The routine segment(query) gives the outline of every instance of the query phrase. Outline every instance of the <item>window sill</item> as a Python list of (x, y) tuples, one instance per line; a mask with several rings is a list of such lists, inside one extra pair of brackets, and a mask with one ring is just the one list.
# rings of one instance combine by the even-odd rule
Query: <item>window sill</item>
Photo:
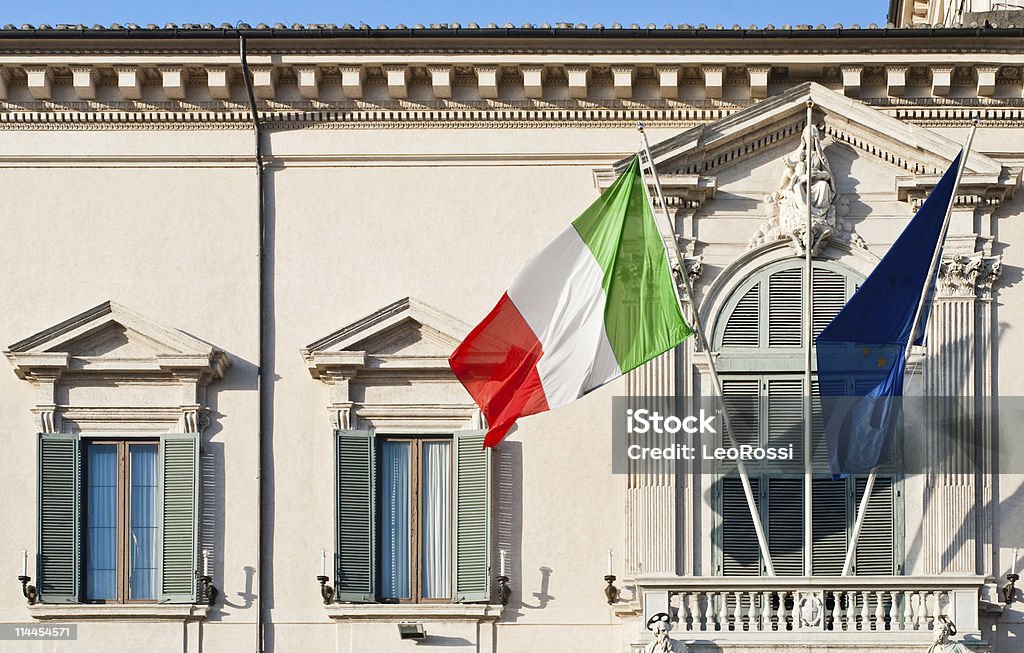
[(182, 622), (204, 620), (208, 615), (209, 607), (205, 605), (181, 604), (38, 604), (29, 607), (30, 615), (35, 619), (43, 621), (58, 620), (102, 620), (177, 621)]
[(505, 606), (490, 604), (340, 604), (326, 605), (326, 613), (331, 619), (348, 621), (399, 620), (438, 621), (461, 621), (474, 622), (499, 620)]

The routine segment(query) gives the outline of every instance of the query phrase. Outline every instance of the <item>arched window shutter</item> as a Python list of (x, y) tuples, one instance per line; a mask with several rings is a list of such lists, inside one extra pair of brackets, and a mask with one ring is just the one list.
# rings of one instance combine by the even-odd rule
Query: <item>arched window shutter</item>
[[(878, 476), (873, 487), (855, 558), (855, 574), (860, 575), (889, 575), (894, 573), (894, 557), (893, 484), (891, 477)], [(855, 506), (859, 506), (866, 486), (866, 478), (856, 478)]]
[(789, 346), (799, 347), (802, 343), (803, 321), (803, 293), (802, 272), (801, 268), (788, 268), (772, 274), (769, 278), (768, 317), (768, 347)]
[[(720, 480), (722, 529), (722, 551), (721, 574), (729, 576), (758, 576), (761, 572), (761, 556), (754, 527), (740, 480), (737, 476), (728, 476)], [(759, 480), (751, 477), (750, 481), (756, 505), (760, 506), (759, 493)]]
[(751, 287), (743, 296), (737, 304), (730, 315), (724, 331), (722, 345), (726, 347), (758, 347), (760, 335), (760, 282)]

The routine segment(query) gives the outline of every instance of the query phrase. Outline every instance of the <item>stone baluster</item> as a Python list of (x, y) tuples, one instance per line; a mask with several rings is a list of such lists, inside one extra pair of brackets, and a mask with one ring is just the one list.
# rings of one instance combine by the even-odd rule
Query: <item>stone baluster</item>
[(780, 591), (777, 595), (779, 600), (778, 617), (778, 631), (784, 631), (788, 630), (788, 622), (790, 615), (786, 605), (789, 592), (787, 591)]
[(885, 609), (882, 591), (875, 591), (876, 604), (874, 614), (873, 629), (878, 631), (885, 630)]
[(734, 600), (734, 610), (732, 613), (730, 630), (737, 631), (743, 630), (742, 621), (742, 596), (740, 592), (736, 591), (732, 593)]
[(859, 592), (861, 605), (860, 618), (860, 630), (865, 631), (871, 630), (869, 621), (870, 617), (869, 601), (870, 593), (866, 591)]
[(758, 616), (757, 611), (757, 606), (756, 593), (752, 592), (746, 592), (749, 603), (747, 625), (747, 630), (753, 631), (757, 631), (757, 620)]

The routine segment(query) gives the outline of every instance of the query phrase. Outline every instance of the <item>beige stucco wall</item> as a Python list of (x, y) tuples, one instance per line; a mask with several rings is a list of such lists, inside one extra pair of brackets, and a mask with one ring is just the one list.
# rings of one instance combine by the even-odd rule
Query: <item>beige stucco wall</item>
[[(416, 644), (397, 641), (393, 622), (334, 622), (325, 614), (316, 583), (320, 549), (333, 550), (334, 511), (328, 388), (310, 376), (299, 348), (401, 297), (411, 296), (473, 325), (490, 309), (522, 265), (598, 195), (593, 172), (636, 150), (638, 134), (629, 127), (493, 128), (458, 129), (293, 129), (270, 135), (268, 255), (274, 272), (268, 296), (272, 409), (265, 427), (269, 557), (265, 573), (268, 651), (410, 651)], [(222, 348), (233, 360), (225, 378), (210, 385), (212, 423), (203, 443), (218, 472), (214, 581), (224, 597), (203, 624), (82, 622), (77, 643), (0, 645), (2, 651), (102, 651), (114, 642), (129, 651), (240, 651), (255, 647), (257, 434), (258, 274), (255, 174), (250, 164), (252, 135), (241, 129), (0, 131), (0, 187), (8, 189), (0, 220), (0, 344), (7, 345), (108, 299)], [(636, 621), (621, 622), (608, 608), (602, 595), (606, 548), (615, 550), (617, 575), (623, 574), (625, 477), (611, 475), (610, 398), (624, 391), (621, 380), (559, 411), (527, 418), (503, 446), (498, 464), (509, 464), (513, 505), (501, 516), (511, 524), (511, 601), (497, 623), (427, 622), (428, 632), (454, 651), (619, 651), (639, 637)], [(0, 468), (4, 497), (0, 504), (0, 570), (7, 570), (8, 590), (0, 594), (0, 622), (32, 621), (15, 584), (23, 549), (35, 549), (34, 390), (0, 363)], [(782, 145), (718, 176), (718, 196), (697, 214), (706, 288), (740, 252), (763, 219), (757, 202), (777, 184)], [(839, 144), (827, 150), (842, 192), (860, 196), (852, 214), (872, 253), (880, 256), (912, 213), (893, 190), (894, 169)], [(997, 212), (1005, 283), (998, 285), (998, 393), (1024, 395), (1024, 376), (1013, 360), (1024, 319), (1020, 279), (1020, 196)], [(1020, 477), (998, 479), (999, 574), (1007, 570), (1015, 541), (1024, 544)], [(990, 127), (978, 132), (978, 148), (1014, 167), (1024, 140), (1018, 129)], [(1024, 614), (1010, 610), (993, 636), (999, 653), (1014, 651)], [(926, 487), (913, 480), (907, 485), (908, 552)], [(699, 526), (681, 536), (702, 539), (701, 554), (710, 559), (710, 546)], [(650, 129), (652, 143), (677, 134), (682, 128)], [(936, 130), (959, 142), (963, 129)]]

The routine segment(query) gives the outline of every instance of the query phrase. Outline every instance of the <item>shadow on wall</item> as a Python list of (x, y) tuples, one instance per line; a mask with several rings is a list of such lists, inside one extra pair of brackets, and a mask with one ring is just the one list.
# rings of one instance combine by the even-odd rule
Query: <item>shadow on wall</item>
[(496, 529), (496, 544), (493, 556), (492, 575), (496, 577), (500, 571), (500, 551), (506, 551), (507, 572), (512, 590), (508, 605), (502, 617), (502, 622), (514, 622), (528, 610), (544, 609), (555, 597), (549, 594), (550, 577), (554, 570), (546, 566), (533, 570), (524, 570), (522, 561), (523, 523), (522, 507), (523, 487), (523, 460), (522, 443), (506, 440), (496, 448)]
[[(237, 573), (224, 567), (226, 496), (226, 468), (225, 445), (222, 437), (225, 415), (219, 409), (219, 393), (241, 390), (254, 390), (256, 386), (257, 367), (252, 363), (231, 354), (232, 365), (223, 379), (208, 386), (206, 401), (209, 408), (209, 426), (205, 429), (201, 445), (200, 473), (201, 497), (199, 520), (199, 565), (204, 551), (209, 553), (213, 584), (219, 592), (208, 619), (216, 622), (232, 612), (228, 609), (245, 610), (252, 608), (256, 597), (253, 586), (256, 573), (255, 566), (246, 565)], [(236, 582), (244, 588), (238, 592)]]

